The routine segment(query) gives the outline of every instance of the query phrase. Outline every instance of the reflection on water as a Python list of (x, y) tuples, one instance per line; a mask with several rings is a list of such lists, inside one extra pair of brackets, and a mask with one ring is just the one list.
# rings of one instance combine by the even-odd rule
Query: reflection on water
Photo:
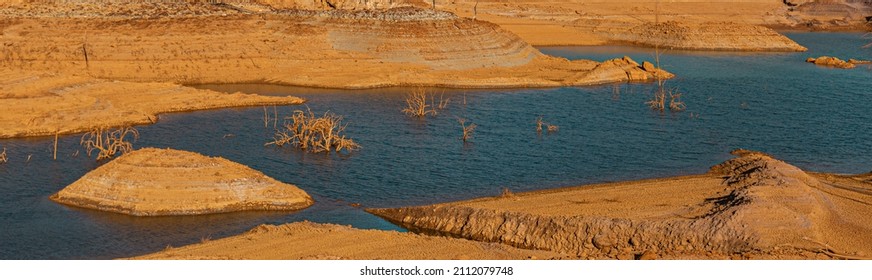
[[(0, 258), (105, 258), (126, 257), (190, 243), (241, 233), (261, 223), (281, 223), (303, 220), (347, 224), (362, 228), (402, 230), (351, 205), (386, 207), (425, 204), (498, 194), (505, 186), (514, 192), (598, 182), (702, 173), (710, 166), (729, 158), (728, 151), (737, 148), (759, 149), (804, 168), (817, 171), (856, 173), (872, 170), (872, 134), (872, 95), (869, 91), (871, 71), (826, 69), (805, 63), (804, 57), (827, 54), (847, 58), (871, 58), (857, 33), (798, 33), (789, 35), (811, 49), (808, 53), (726, 54), (667, 52), (663, 57), (664, 66), (679, 76), (666, 84), (685, 93), (687, 112), (659, 114), (643, 105), (653, 90), (651, 83), (544, 89), (484, 90), (434, 90), (451, 100), (448, 109), (421, 121), (402, 114), (404, 88), (347, 91), (259, 85), (204, 85), (200, 87), (220, 90), (301, 96), (310, 101), (305, 105), (275, 108), (283, 117), (307, 106), (317, 113), (329, 111), (345, 117), (346, 134), (364, 147), (347, 157), (308, 153), (265, 145), (272, 136), (272, 127), (263, 128), (263, 108), (242, 108), (162, 115), (158, 124), (138, 128), (143, 136), (135, 146), (168, 147), (224, 157), (251, 167), (281, 181), (294, 184), (312, 194), (317, 204), (299, 212), (252, 212), (184, 217), (142, 218), (62, 206), (46, 198), (100, 165), (82, 155), (73, 156), (80, 144), (77, 136), (61, 137), (58, 161), (51, 161), (52, 139), (0, 140), (0, 145), (8, 148), (10, 163), (0, 166)], [(543, 52), (573, 58), (587, 57), (600, 60), (628, 54), (637, 61), (650, 60), (651, 50), (638, 48), (582, 47), (578, 48), (543, 48)], [(471, 143), (464, 145), (460, 139), (459, 116), (479, 125)], [(537, 116), (561, 127), (557, 133), (537, 135), (535, 127)]]

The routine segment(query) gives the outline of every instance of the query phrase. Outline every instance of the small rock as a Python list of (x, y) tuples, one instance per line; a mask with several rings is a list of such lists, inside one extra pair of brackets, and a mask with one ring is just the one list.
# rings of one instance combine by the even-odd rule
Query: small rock
[(629, 56), (625, 56), (624, 55), (623, 60), (629, 64), (633, 65), (634, 66), (638, 66), (639, 64), (631, 58)]
[(656, 67), (651, 63), (647, 61), (644, 61), (642, 65), (642, 69), (648, 72), (652, 72), (656, 71)]
[(598, 234), (593, 238), (592, 242), (594, 246), (598, 249), (603, 249), (609, 247), (611, 247), (613, 244), (606, 235)]
[(630, 253), (622, 253), (617, 256), (617, 259), (622, 260), (632, 260), (634, 259), (634, 255)]
[(641, 254), (638, 258), (638, 260), (655, 260), (658, 258), (657, 254), (652, 252), (653, 251), (645, 251), (645, 252)]

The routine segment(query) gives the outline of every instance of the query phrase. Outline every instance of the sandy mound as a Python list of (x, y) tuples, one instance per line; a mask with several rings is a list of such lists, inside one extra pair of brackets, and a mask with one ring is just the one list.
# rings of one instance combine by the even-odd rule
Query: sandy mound
[(519, 247), (549, 250), (571, 254), (581, 258), (613, 258), (628, 259), (654, 255), (670, 258), (864, 258), (872, 253), (871, 218), (872, 184), (852, 177), (810, 175), (793, 166), (760, 153), (737, 150), (738, 157), (712, 168), (712, 172), (706, 175), (587, 186), (428, 206), (368, 210), (411, 229), (455, 235), (474, 240), (504, 243)]
[(0, 101), (3, 105), (3, 112), (0, 116), (0, 138), (53, 135), (83, 132), (93, 128), (155, 123), (158, 119), (157, 115), (163, 113), (242, 106), (300, 104), (305, 101), (296, 97), (279, 97), (237, 93), (229, 94), (206, 90), (201, 90), (168, 83), (142, 83), (110, 81), (80, 76), (13, 70), (6, 68), (0, 70)]
[[(7, 17), (0, 16), (0, 58), (0, 67), (18, 70), (61, 72), (115, 80), (145, 82), (170, 82), (182, 84), (217, 83), (268, 83), (316, 87), (361, 88), (391, 86), (508, 87), (584, 85), (611, 82), (636, 81), (654, 79), (651, 74), (632, 75), (627, 71), (617, 71), (606, 79), (599, 75), (589, 76), (590, 71), (603, 65), (587, 60), (571, 61), (544, 55), (517, 36), (491, 23), (456, 17), (453, 13), (404, 7), (387, 10), (335, 10), (323, 11), (301, 10), (274, 10), (188, 17), (144, 14), (124, 17), (109, 17), (85, 14), (33, 18), (30, 14), (11, 11)], [(625, 64), (613, 69), (636, 69)]]
[(144, 148), (124, 155), (90, 172), (69, 186), (50, 197), (54, 201), (68, 205), (139, 216), (189, 215), (251, 210), (297, 210), (310, 206), (313, 202), (310, 196), (295, 186), (279, 182), (245, 166), (219, 157), (213, 158), (190, 152), (167, 149)]
[(690, 24), (673, 21), (657, 24), (650, 23), (641, 25), (624, 32), (616, 33), (604, 36), (620, 41), (648, 46), (658, 46), (669, 49), (707, 50), (726, 51), (806, 51), (807, 49), (786, 37), (766, 27), (727, 22)]
[(519, 249), (510, 246), (443, 237), (435, 237), (389, 231), (355, 229), (347, 226), (306, 222), (298, 222), (279, 226), (261, 225), (244, 234), (217, 240), (167, 250), (134, 258), (139, 259), (313, 259), (329, 260), (344, 259), (387, 259), (391, 260), (404, 259), (547, 259), (560, 258), (559, 254), (551, 252)]

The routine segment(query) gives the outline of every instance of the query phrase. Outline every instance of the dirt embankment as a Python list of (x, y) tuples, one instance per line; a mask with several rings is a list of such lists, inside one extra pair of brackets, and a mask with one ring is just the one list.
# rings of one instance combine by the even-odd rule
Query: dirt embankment
[(429, 206), (367, 210), (413, 230), (440, 233), (475, 240), (507, 244), (522, 248), (549, 250), (573, 255), (582, 258), (612, 258), (627, 259), (657, 256), (664, 258), (801, 258), (867, 258), (872, 256), (872, 235), (868, 234), (872, 209), (872, 182), (867, 177), (809, 174), (791, 165), (757, 152), (737, 151), (739, 157), (713, 167), (709, 174), (694, 176), (588, 186), (520, 194)]
[(123, 126), (141, 124), (151, 124), (158, 120), (157, 114), (175, 112), (243, 106), (278, 105), (302, 104), (305, 100), (295, 97), (264, 96), (238, 93), (229, 94), (206, 90), (201, 90), (168, 83), (144, 83), (111, 81), (80, 76), (16, 70), (5, 68), (0, 71), (0, 100), (3, 106), (3, 112), (0, 116), (0, 138), (43, 136), (84, 132), (94, 128)]
[[(292, 10), (242, 11), (228, 8), (226, 13), (195, 16), (180, 15), (158, 16), (139, 11), (127, 16), (106, 16), (83, 14), (65, 15), (63, 10), (39, 12), (52, 15), (60, 13), (64, 15), (45, 17), (6, 10), (7, 16), (0, 18), (1, 67), (18, 70), (79, 73), (98, 78), (142, 82), (168, 82), (186, 84), (211, 83), (267, 83), (317, 87), (358, 88), (397, 86), (496, 87), (554, 86), (580, 85), (653, 79), (653, 73), (633, 64), (602, 63), (586, 60), (571, 61), (544, 55), (517, 36), (491, 23), (458, 17), (451, 13), (405, 7), (387, 10), (331, 11)], [(604, 72), (615, 74), (604, 78)]]
[(347, 226), (301, 222), (281, 225), (261, 225), (244, 234), (163, 251), (133, 258), (140, 259), (278, 259), (286, 260), (303, 259), (335, 260), (340, 259), (363, 259), (367, 260), (382, 259), (394, 260), (401, 259), (547, 259), (561, 258), (559, 254), (546, 251), (517, 249), (511, 246), (442, 237), (427, 236), (389, 231), (355, 229)]
[(237, 163), (218, 157), (209, 157), (191, 152), (167, 149), (144, 148), (124, 155), (90, 172), (75, 182), (50, 197), (54, 201), (73, 206), (140, 216), (190, 215), (252, 210), (298, 210), (314, 204), (312, 198), (302, 190), (294, 186), (277, 181), (259, 172)]

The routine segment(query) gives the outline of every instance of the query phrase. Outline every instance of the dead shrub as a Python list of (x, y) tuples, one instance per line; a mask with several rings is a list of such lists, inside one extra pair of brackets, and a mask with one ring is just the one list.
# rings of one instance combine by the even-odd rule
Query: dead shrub
[(85, 148), (89, 158), (93, 151), (97, 151), (97, 160), (108, 159), (113, 157), (118, 153), (124, 154), (133, 150), (132, 143), (124, 139), (130, 134), (135, 142), (139, 137), (139, 133), (134, 127), (124, 127), (113, 130), (104, 128), (95, 128), (81, 137), (80, 144)]
[(401, 111), (407, 115), (414, 117), (422, 118), (428, 115), (434, 116), (438, 114), (437, 110), (442, 110), (446, 109), (450, 102), (450, 99), (444, 99), (444, 93), (440, 95), (440, 99), (437, 103), (435, 99), (435, 94), (429, 93), (423, 88), (418, 88), (406, 96), (405, 103), (406, 101), (406, 107)]
[(477, 126), (476, 124), (472, 123), (468, 125), (466, 124), (467, 120), (462, 118), (458, 118), (458, 122), (459, 122), (462, 128), (462, 135), (461, 140), (464, 142), (468, 142), (468, 141), (472, 136)]
[(349, 152), (361, 148), (358, 144), (342, 135), (347, 125), (342, 125), (342, 117), (326, 111), (323, 116), (318, 117), (309, 109), (306, 111), (298, 110), (294, 111), (293, 115), (284, 119), (289, 121), (275, 132), (274, 141), (264, 144), (277, 146), (292, 145), (297, 148), (315, 153), (336, 151), (337, 152), (344, 150)]
[(537, 124), (537, 133), (541, 133), (543, 131), (543, 127), (545, 127), (545, 130), (549, 133), (553, 133), (558, 131), (559, 130), (559, 126), (548, 123), (543, 121), (543, 117), (541, 116), (539, 117), (538, 117), (536, 122)]
[(0, 151), (0, 164), (4, 164), (8, 162), (7, 153), (5, 146), (2, 151), (1, 153)]

